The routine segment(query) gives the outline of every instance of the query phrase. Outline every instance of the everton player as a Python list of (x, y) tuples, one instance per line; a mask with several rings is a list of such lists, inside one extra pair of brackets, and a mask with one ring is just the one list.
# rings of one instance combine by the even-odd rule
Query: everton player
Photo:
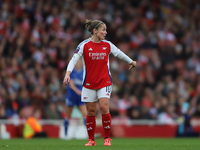
[(67, 88), (66, 100), (67, 112), (66, 110), (67, 116), (68, 117), (64, 120), (65, 134), (67, 137), (67, 133), (69, 124), (69, 120), (71, 117), (72, 111), (74, 106), (76, 105), (78, 107), (84, 118), (84, 125), (86, 122), (86, 118), (85, 118), (87, 113), (86, 111), (85, 102), (82, 102), (81, 99), (82, 83), (83, 75), (83, 71), (82, 64), (81, 60), (79, 60), (76, 65), (74, 69), (70, 75), (71, 80), (70, 81)]

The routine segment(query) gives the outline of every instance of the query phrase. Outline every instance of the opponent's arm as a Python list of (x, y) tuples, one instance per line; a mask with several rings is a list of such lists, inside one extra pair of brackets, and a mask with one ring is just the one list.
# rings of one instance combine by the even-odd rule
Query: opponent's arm
[(74, 81), (73, 79), (69, 81), (69, 85), (71, 89), (77, 93), (79, 95), (81, 95), (81, 91), (75, 86)]

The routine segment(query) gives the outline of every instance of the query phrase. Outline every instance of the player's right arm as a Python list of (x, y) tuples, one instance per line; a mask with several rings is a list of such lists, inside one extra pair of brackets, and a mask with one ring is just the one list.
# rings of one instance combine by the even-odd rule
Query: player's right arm
[(69, 82), (70, 80), (70, 75), (76, 64), (81, 56), (82, 56), (83, 52), (83, 48), (84, 44), (79, 44), (79, 45), (75, 51), (74, 50), (74, 54), (68, 65), (65, 75), (63, 82), (66, 86)]
[(71, 71), (67, 71), (64, 78), (63, 82), (66, 86), (69, 82), (70, 80), (70, 77)]
[(81, 56), (79, 54), (75, 53), (69, 63), (67, 69), (63, 82), (66, 86), (69, 82), (70, 80), (70, 75), (75, 66), (77, 62)]

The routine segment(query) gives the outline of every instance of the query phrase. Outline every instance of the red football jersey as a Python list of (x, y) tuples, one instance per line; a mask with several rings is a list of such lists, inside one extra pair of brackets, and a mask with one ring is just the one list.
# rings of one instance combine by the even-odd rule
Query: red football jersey
[(133, 62), (131, 61), (133, 60), (128, 57), (122, 52), (113, 44), (109, 41), (103, 40), (99, 43), (95, 43), (90, 40), (90, 38), (86, 40), (85, 40), (81, 43), (80, 43), (75, 51), (75, 53), (80, 54), (78, 55), (82, 57), (83, 67), (84, 72), (83, 75), (83, 86), (89, 89), (99, 89), (108, 86), (112, 85), (112, 81), (111, 76), (109, 69), (109, 54), (112, 53), (116, 58), (116, 56), (121, 59), (124, 59), (129, 63)]

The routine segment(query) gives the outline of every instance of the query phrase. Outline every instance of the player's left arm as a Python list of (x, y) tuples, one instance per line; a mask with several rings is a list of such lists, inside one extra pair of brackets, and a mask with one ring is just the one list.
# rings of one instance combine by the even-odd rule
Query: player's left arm
[(135, 67), (136, 67), (136, 61), (132, 61), (129, 65), (130, 65), (129, 70), (130, 70)]
[(110, 43), (111, 49), (111, 53), (116, 57), (125, 61), (126, 62), (130, 65), (129, 70), (130, 70), (135, 67), (136, 67), (136, 61), (134, 61), (119, 49), (114, 45), (115, 44)]

